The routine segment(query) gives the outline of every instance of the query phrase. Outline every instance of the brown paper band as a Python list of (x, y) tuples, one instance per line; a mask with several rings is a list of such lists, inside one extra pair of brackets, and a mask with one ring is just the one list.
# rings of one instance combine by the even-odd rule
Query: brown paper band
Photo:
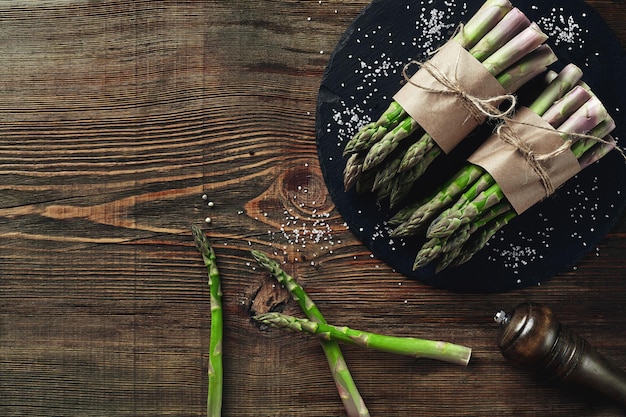
[(497, 129), (497, 133), (488, 138), (467, 160), (482, 167), (493, 177), (516, 212), (520, 214), (552, 193), (561, 185), (580, 171), (581, 167), (573, 153), (569, 149), (569, 143), (564, 141), (560, 134), (542, 118), (527, 108), (521, 106), (513, 117)]
[[(515, 108), (515, 96), (509, 94), (481, 63), (477, 60), (456, 41), (450, 40), (440, 48), (432, 58), (424, 63), (417, 63), (421, 67), (396, 94), (393, 98), (433, 139), (444, 152), (448, 153), (475, 128), (484, 122), (487, 117), (504, 118)], [(511, 104), (506, 111), (500, 111), (497, 106), (505, 100), (510, 100)]]

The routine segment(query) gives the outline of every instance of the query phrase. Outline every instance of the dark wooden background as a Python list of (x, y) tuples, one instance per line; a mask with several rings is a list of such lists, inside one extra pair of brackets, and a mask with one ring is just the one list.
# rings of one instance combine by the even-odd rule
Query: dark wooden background
[[(564, 388), (509, 367), (496, 348), (493, 313), (526, 300), (549, 304), (561, 319), (622, 368), (626, 368), (626, 216), (577, 266), (539, 287), (492, 295), (448, 293), (407, 279), (373, 257), (347, 230), (327, 193), (317, 161), (314, 126), (317, 91), (327, 61), (341, 34), (369, 1), (326, 0), (136, 1), (9, 0), (0, 2), (0, 415), (10, 416), (202, 416), (206, 411), (209, 301), (205, 270), (188, 231), (192, 223), (203, 224), (215, 245), (223, 280), (225, 315), (225, 416), (343, 416), (344, 412), (317, 341), (305, 335), (260, 330), (251, 323), (251, 314), (285, 302), (285, 311), (299, 315), (296, 304), (255, 266), (248, 250), (255, 247), (285, 261), (285, 269), (300, 280), (331, 322), (382, 333), (450, 340), (473, 347), (475, 356), (468, 368), (345, 347), (343, 351), (372, 416), (616, 416), (623, 411), (602, 398)], [(626, 6), (621, 1), (589, 1), (626, 45)], [(318, 233), (296, 232), (315, 225)]]

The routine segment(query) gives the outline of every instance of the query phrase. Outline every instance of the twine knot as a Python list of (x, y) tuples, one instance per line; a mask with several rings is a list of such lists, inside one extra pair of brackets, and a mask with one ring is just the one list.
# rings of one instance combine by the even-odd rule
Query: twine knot
[(496, 133), (499, 138), (506, 143), (512, 146), (523, 155), (525, 160), (535, 173), (539, 179), (547, 196), (554, 194), (555, 188), (548, 173), (544, 167), (542, 162), (555, 157), (569, 150), (572, 143), (571, 139), (565, 140), (562, 145), (550, 152), (540, 154), (533, 150), (525, 140), (524, 142), (506, 122), (499, 125), (496, 129)]
[[(458, 68), (458, 62), (455, 68), (455, 76), (451, 77), (429, 61), (423, 62), (413, 60), (404, 66), (402, 73), (403, 77), (409, 83), (423, 90), (437, 94), (450, 95), (457, 97), (469, 115), (467, 119), (471, 118), (475, 119), (477, 123), (482, 123), (484, 118), (499, 119), (503, 120), (513, 112), (517, 103), (517, 99), (515, 95), (511, 94), (506, 94), (485, 98), (478, 97), (469, 93), (459, 82), (456, 76), (456, 72)], [(420, 69), (427, 71), (443, 88), (439, 89), (427, 87), (419, 84), (415, 82), (408, 76), (407, 71), (411, 65), (418, 65)], [(500, 110), (497, 106), (504, 101), (508, 101), (509, 105), (504, 110)]]

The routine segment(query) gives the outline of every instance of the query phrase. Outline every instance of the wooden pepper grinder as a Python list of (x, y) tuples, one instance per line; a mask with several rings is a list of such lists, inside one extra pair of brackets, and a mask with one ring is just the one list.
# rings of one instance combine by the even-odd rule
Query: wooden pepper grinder
[(546, 306), (529, 303), (523, 303), (515, 307), (511, 315), (503, 311), (498, 312), (493, 319), (500, 324), (497, 341), (503, 356), (516, 367), (530, 369), (543, 376), (555, 380), (561, 381), (597, 391), (626, 406), (626, 373), (612, 365), (585, 340), (557, 321), (552, 311)]

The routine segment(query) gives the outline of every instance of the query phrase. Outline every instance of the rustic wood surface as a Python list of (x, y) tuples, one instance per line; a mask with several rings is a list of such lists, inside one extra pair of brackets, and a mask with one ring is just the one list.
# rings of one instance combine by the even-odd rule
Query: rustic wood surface
[[(317, 91), (328, 58), (339, 38), (368, 0), (174, 1), (7, 0), (0, 3), (0, 410), (2, 416), (203, 416), (206, 412), (209, 303), (205, 269), (191, 239), (189, 224), (203, 224), (215, 245), (223, 280), (225, 316), (225, 416), (343, 416), (344, 412), (318, 343), (308, 336), (257, 329), (250, 315), (282, 304), (286, 312), (299, 314), (296, 304), (255, 265), (248, 251), (255, 247), (285, 261), (286, 270), (300, 279), (330, 321), (381, 333), (444, 339), (474, 347), (474, 357), (468, 368), (345, 347), (343, 351), (372, 416), (616, 416), (623, 410), (600, 397), (567, 389), (510, 367), (497, 351), (492, 313), (525, 300), (549, 304), (561, 319), (622, 368), (626, 366), (626, 217), (622, 217), (602, 243), (570, 270), (539, 287), (498, 294), (453, 294), (406, 279), (373, 257), (347, 230), (327, 193), (317, 159), (314, 128)], [(621, 1), (589, 0), (626, 45), (626, 5)], [(297, 234), (308, 223), (319, 231)]]

